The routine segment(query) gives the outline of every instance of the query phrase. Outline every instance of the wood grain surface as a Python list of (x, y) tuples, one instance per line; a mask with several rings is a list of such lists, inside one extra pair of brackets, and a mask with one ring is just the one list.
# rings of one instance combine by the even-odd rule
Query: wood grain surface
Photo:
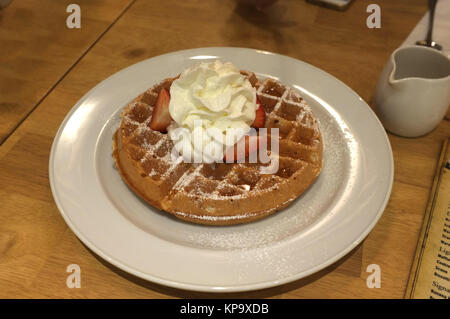
[(65, 8), (74, 1), (66, 0), (20, 0), (12, 2), (6, 9), (0, 11), (0, 120), (0, 145), (51, 90), (58, 82), (61, 77), (84, 55), (95, 42), (112, 24), (133, 0), (116, 0), (112, 1), (102, 0), (91, 1), (87, 0), (77, 0), (76, 3), (83, 7), (82, 17), (83, 21), (82, 29), (69, 29), (65, 26), (68, 15)]
[[(65, 224), (52, 198), (48, 177), (48, 163), (51, 144), (58, 128), (70, 108), (90, 89), (108, 76), (138, 61), (171, 51), (208, 46), (228, 46), (256, 48), (280, 53), (311, 63), (340, 79), (370, 103), (379, 73), (393, 50), (399, 46), (426, 11), (426, 1), (418, 0), (376, 1), (382, 8), (382, 29), (366, 28), (366, 6), (374, 1), (355, 1), (347, 11), (339, 12), (315, 6), (300, 0), (280, 0), (265, 13), (243, 7), (230, 0), (149, 1), (137, 0), (126, 10), (126, 1), (121, 2), (122, 14), (104, 34), (99, 35), (107, 20), (105, 11), (113, 10), (109, 2), (95, 1), (96, 13), (88, 13), (92, 4), (81, 5), (82, 14), (91, 17), (98, 27), (97, 39), (88, 41), (73, 30), (67, 31), (60, 17), (59, 23), (65, 39), (54, 40), (72, 43), (74, 50), (84, 52), (91, 42), (96, 41), (81, 58), (57, 62), (36, 53), (36, 59), (47, 59), (55, 63), (55, 70), (50, 67), (35, 75), (40, 80), (55, 79), (43, 89), (40, 83), (28, 82), (30, 92), (41, 90), (40, 96), (57, 81), (42, 101), (8, 137), (0, 149), (0, 297), (7, 298), (93, 298), (234, 297), (313, 298), (399, 298), (403, 297), (442, 141), (450, 135), (450, 121), (444, 120), (432, 133), (420, 138), (411, 139), (389, 135), (395, 162), (395, 180), (391, 197), (383, 216), (364, 242), (335, 264), (311, 276), (282, 286), (251, 292), (227, 294), (206, 294), (175, 289), (144, 281), (121, 271), (101, 259), (82, 244)], [(73, 262), (81, 266), (82, 288), (69, 290), (66, 285), (66, 267)], [(366, 285), (366, 267), (377, 263), (381, 268), (381, 288), (368, 289)], [(25, 92), (5, 95), (9, 104), (33, 101)], [(18, 38), (17, 47), (34, 33), (24, 30), (10, 38)], [(20, 76), (20, 68), (8, 73), (11, 78)], [(8, 122), (19, 118), (22, 114), (6, 118)], [(0, 35), (0, 47), (7, 40)], [(38, 7), (37, 2), (27, 1), (29, 5)], [(23, 49), (31, 57), (30, 47)], [(2, 126), (3, 135), (9, 129)], [(17, 88), (11, 84), (8, 91)], [(50, 40), (42, 39), (47, 46)], [(55, 16), (65, 16), (60, 11)]]

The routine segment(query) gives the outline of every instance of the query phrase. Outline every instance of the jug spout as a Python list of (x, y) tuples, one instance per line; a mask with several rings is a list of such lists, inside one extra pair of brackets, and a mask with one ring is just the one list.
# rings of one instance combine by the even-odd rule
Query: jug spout
[(450, 75), (450, 65), (448, 57), (436, 50), (426, 47), (413, 46), (398, 49), (391, 55), (391, 62), (393, 66), (389, 80), (391, 83), (398, 83), (398, 81), (409, 79), (420, 79), (433, 81), (446, 80)]

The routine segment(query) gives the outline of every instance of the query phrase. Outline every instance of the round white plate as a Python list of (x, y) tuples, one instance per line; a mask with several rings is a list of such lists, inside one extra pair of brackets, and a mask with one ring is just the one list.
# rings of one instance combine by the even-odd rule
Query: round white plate
[[(172, 287), (201, 291), (243, 291), (275, 286), (304, 277), (320, 270), (341, 258), (365, 238), (381, 216), (390, 195), (393, 178), (393, 159), (389, 142), (382, 126), (367, 104), (354, 92), (343, 83), (321, 70), (298, 60), (269, 52), (239, 48), (202, 48), (166, 54), (137, 63), (111, 76), (89, 91), (71, 110), (61, 125), (53, 143), (49, 166), (51, 187), (57, 205), (66, 222), (82, 242), (104, 259), (125, 271), (145, 279)], [(139, 199), (124, 183), (114, 166), (112, 155), (112, 136), (119, 124), (119, 112), (132, 99), (154, 84), (169, 76), (173, 76), (195, 63), (219, 59), (236, 64), (237, 68), (254, 71), (259, 77), (273, 77), (300, 90), (319, 120), (324, 140), (324, 165), (321, 174), (315, 183), (289, 207), (261, 221), (237, 226), (218, 227), (189, 224), (158, 211)]]

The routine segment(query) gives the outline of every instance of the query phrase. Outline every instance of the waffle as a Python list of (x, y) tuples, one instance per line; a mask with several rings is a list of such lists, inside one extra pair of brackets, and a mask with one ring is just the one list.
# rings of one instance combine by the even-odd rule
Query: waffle
[(114, 136), (113, 155), (118, 169), (123, 179), (133, 191), (153, 206), (189, 222), (212, 225), (228, 225), (248, 222), (263, 218), (287, 206), (310, 186), (321, 172), (323, 144), (318, 122), (309, 108), (297, 91), (271, 79), (260, 81), (252, 72), (240, 71), (257, 90), (257, 96), (266, 113), (265, 126), (270, 133), (270, 128), (279, 128), (279, 168), (275, 174), (262, 174), (262, 168), (267, 164), (259, 163), (217, 163), (209, 164), (174, 161), (171, 156), (173, 143), (167, 134), (151, 130), (149, 125), (158, 94), (162, 87), (168, 89), (175, 78), (166, 79), (144, 92), (125, 107), (121, 115), (122, 121)]

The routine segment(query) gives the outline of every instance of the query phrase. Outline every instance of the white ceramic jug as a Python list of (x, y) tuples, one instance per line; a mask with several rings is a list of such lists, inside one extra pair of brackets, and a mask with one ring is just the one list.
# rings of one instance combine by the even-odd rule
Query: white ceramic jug
[(445, 116), (450, 102), (450, 61), (448, 57), (435, 49), (419, 46), (401, 47), (393, 52), (379, 79), (375, 93), (374, 100), (375, 111), (386, 129), (395, 134), (407, 137), (414, 137), (426, 134), (433, 130)]

